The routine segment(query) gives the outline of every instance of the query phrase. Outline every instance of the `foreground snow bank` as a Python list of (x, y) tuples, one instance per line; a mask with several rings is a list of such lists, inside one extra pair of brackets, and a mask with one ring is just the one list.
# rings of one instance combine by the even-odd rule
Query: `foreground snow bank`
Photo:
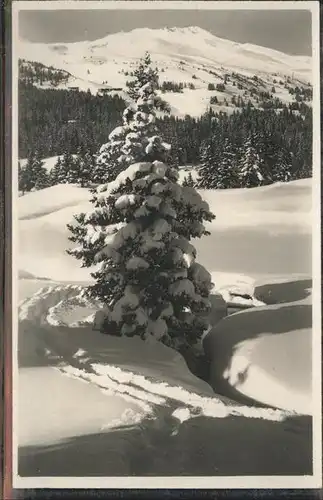
[[(79, 290), (77, 286), (48, 287), (21, 303), (19, 333), (19, 474), (23, 476), (59, 476), (178, 475), (311, 474), (311, 425), (309, 420), (299, 420), (292, 412), (242, 405), (214, 393), (209, 385), (192, 375), (182, 357), (175, 351), (159, 343), (148, 343), (136, 338), (122, 338), (104, 335), (92, 330), (89, 326), (71, 326), (75, 319), (68, 316), (63, 304), (78, 297)], [(88, 316), (89, 309), (84, 303), (82, 316)], [(53, 322), (53, 309), (56, 315)]]
[[(110, 389), (112, 380), (113, 390), (119, 393), (126, 393), (131, 397), (134, 389), (135, 398), (145, 400), (148, 393), (159, 396), (152, 401), (158, 404), (158, 398), (162, 396), (160, 403), (164, 405), (167, 400), (176, 401), (186, 409), (186, 418), (192, 418), (191, 409), (195, 416), (199, 414), (218, 416), (227, 416), (233, 413), (259, 418), (278, 419), (284, 418), (284, 413), (248, 408), (227, 408), (220, 399), (215, 397), (210, 386), (190, 373), (183, 358), (175, 351), (155, 341), (145, 342), (138, 338), (123, 338), (102, 335), (86, 327), (70, 328), (66, 319), (60, 319), (54, 313), (63, 304), (63, 312), (70, 307), (73, 311), (81, 288), (77, 286), (49, 287), (21, 303), (19, 312), (20, 324), (20, 366), (32, 366), (36, 363), (34, 359), (37, 346), (47, 345), (43, 360), (46, 364), (46, 351), (50, 353), (49, 359), (53, 359), (53, 355), (64, 361), (67, 366), (61, 368), (67, 373), (93, 382), (103, 388)], [(89, 308), (95, 305), (84, 300), (83, 305), (83, 314), (88, 315)], [(149, 382), (145, 377), (151, 377), (154, 382)]]
[[(307, 415), (312, 414), (312, 310), (310, 297), (306, 291), (310, 287), (309, 280), (290, 281), (257, 287), (256, 290), (264, 300), (275, 295), (278, 304), (260, 307), (228, 316), (212, 328), (204, 340), (204, 347), (208, 357), (211, 361), (211, 384), (215, 390), (236, 397), (240, 394), (265, 404)], [(304, 301), (305, 294), (309, 297)]]
[(113, 428), (119, 425), (132, 425), (143, 419), (144, 413), (139, 405), (132, 401), (126, 401), (123, 397), (115, 395), (109, 401), (99, 388), (93, 384), (85, 384), (78, 380), (68, 378), (52, 367), (38, 367), (34, 368), (22, 368), (19, 372), (19, 391), (18, 438), (19, 446), (41, 446), (62, 443), (64, 440), (87, 434), (93, 434), (100, 433), (109, 426)]

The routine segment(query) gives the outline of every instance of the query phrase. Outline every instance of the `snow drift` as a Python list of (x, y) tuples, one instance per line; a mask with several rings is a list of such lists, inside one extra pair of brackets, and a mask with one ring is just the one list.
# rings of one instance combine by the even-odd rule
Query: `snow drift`
[(210, 386), (192, 375), (179, 354), (159, 343), (146, 343), (137, 338), (129, 339), (107, 336), (91, 330), (89, 326), (71, 328), (65, 317), (61, 324), (51, 325), (49, 320), (53, 303), (63, 301), (78, 293), (77, 286), (49, 287), (23, 302), (20, 309), (19, 352), (19, 474), (23, 476), (61, 476), (178, 475), (311, 474), (311, 460), (310, 421), (294, 417), (290, 412), (255, 407), (238, 404), (226, 397), (214, 394)]
[(211, 362), (210, 381), (215, 390), (222, 391), (234, 397), (241, 393), (251, 399), (270, 405), (310, 415), (313, 411), (312, 388), (312, 326), (311, 279), (303, 280), (286, 280), (273, 285), (267, 284), (256, 288), (256, 295), (265, 299), (270, 296), (272, 305), (260, 307), (228, 316), (213, 327), (204, 339), (204, 348)]
[[(224, 395), (215, 394), (210, 386), (192, 375), (180, 354), (159, 344), (106, 336), (92, 330), (91, 325), (97, 304), (86, 303), (80, 296), (80, 285), (90, 282), (88, 270), (79, 268), (79, 264), (65, 253), (68, 243), (67, 223), (72, 221), (73, 214), (90, 209), (88, 191), (75, 186), (61, 185), (19, 197), (19, 267), (22, 271), (19, 286), (21, 323), (19, 327), (20, 405), (19, 432), (20, 436), (19, 471), (21, 475), (81, 475), (223, 475), (312, 474), (311, 418), (295, 416), (295, 412), (268, 409), (238, 403)], [(204, 192), (218, 219), (209, 226), (212, 235), (195, 242), (201, 263), (207, 264), (218, 291), (224, 296), (237, 289), (265, 304), (275, 300), (277, 290), (267, 288), (280, 275), (293, 271), (299, 282), (311, 266), (304, 250), (310, 252), (311, 220), (311, 180), (304, 180), (261, 188)], [(267, 308), (261, 307), (225, 318), (218, 325), (229, 325), (221, 337), (221, 346), (229, 355), (224, 357), (222, 374), (228, 368), (226, 382), (238, 378), (238, 389), (266, 404), (278, 404), (261, 391), (243, 390), (240, 374), (243, 365), (230, 362), (238, 333), (245, 332), (251, 343), (240, 355), (252, 352), (253, 360), (263, 361), (264, 349), (274, 355), (288, 352), (291, 341), (304, 335), (304, 354), (308, 353), (308, 329), (282, 332), (282, 344), (270, 346), (272, 332), (266, 330), (280, 322), (281, 306), (276, 304)], [(311, 406), (305, 392), (310, 390), (307, 378), (300, 373), (294, 381), (292, 397), (301, 379), (298, 406), (288, 407), (298, 411)], [(255, 321), (255, 314), (270, 315), (270, 321)], [(274, 234), (275, 259), (269, 259)], [(252, 331), (262, 340), (253, 344)], [(278, 321), (272, 322), (272, 315), (278, 313)], [(262, 214), (266, 223), (258, 227)], [(226, 315), (221, 302), (221, 314)], [(301, 250), (297, 257), (296, 246)], [(73, 399), (75, 407), (68, 403)]]
[[(211, 271), (232, 272), (257, 277), (261, 274), (311, 274), (311, 179), (290, 182), (251, 189), (214, 190), (200, 192), (209, 204), (211, 209), (216, 215), (216, 219), (208, 228), (212, 235), (193, 242), (197, 252), (199, 262)], [(65, 253), (70, 246), (66, 224), (72, 222), (74, 213), (87, 212), (91, 208), (88, 190), (71, 185), (58, 185), (47, 189), (27, 194), (18, 199), (19, 235), (19, 269), (37, 275), (60, 281), (86, 281), (90, 279), (89, 270), (80, 268), (79, 262)]]

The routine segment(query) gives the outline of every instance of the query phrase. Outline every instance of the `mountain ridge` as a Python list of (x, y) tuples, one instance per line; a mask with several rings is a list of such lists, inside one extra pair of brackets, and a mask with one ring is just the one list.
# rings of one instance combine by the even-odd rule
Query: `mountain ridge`
[[(34, 61), (69, 72), (73, 76), (63, 85), (76, 87), (96, 93), (105, 85), (105, 90), (123, 91), (139, 59), (148, 49), (154, 63), (158, 68), (161, 83), (168, 82), (182, 83), (185, 90), (175, 95), (171, 92), (166, 92), (164, 99), (170, 103), (173, 114), (182, 115), (189, 114), (197, 116), (205, 112), (210, 103), (210, 95), (216, 95), (217, 105), (226, 108), (234, 96), (252, 100), (252, 91), (257, 93), (256, 82), (262, 82), (262, 91), (270, 93), (276, 84), (277, 98), (286, 103), (291, 102), (289, 85), (310, 87), (311, 75), (311, 58), (307, 56), (292, 56), (276, 50), (249, 44), (243, 44), (220, 38), (197, 26), (183, 28), (169, 27), (160, 29), (138, 28), (130, 31), (110, 34), (98, 40), (67, 43), (53, 43), (49, 44), (21, 41), (18, 45), (18, 56), (27, 61)], [(210, 94), (208, 85), (214, 86), (226, 82), (226, 88), (214, 94)]]

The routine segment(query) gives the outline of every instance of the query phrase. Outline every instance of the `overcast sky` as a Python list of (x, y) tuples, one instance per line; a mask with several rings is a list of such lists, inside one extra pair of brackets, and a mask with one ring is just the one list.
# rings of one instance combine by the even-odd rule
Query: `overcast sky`
[(71, 42), (85, 40), (94, 40), (119, 31), (129, 31), (135, 28), (147, 27), (152, 28), (198, 26), (211, 32), (220, 37), (243, 43), (251, 43), (271, 48), (295, 55), (311, 55), (311, 13), (307, 11), (299, 11), (231, 10), (168, 10), (81, 10), (19, 11), (19, 32), (20, 36), (30, 41), (39, 42)]

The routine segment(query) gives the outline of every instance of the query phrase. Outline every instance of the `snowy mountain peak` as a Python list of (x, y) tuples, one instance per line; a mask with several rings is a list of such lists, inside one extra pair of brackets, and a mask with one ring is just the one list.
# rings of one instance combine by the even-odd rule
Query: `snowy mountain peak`
[[(71, 76), (68, 81), (62, 82), (61, 88), (70, 87), (95, 93), (102, 92), (102, 87), (119, 92), (123, 90), (140, 58), (149, 50), (154, 65), (158, 66), (161, 84), (166, 83), (165, 95), (173, 114), (199, 116), (212, 104), (217, 105), (220, 111), (228, 112), (234, 96), (247, 102), (251, 99), (252, 104), (256, 106), (269, 95), (289, 104), (293, 98), (295, 88), (306, 86), (311, 81), (312, 65), (310, 57), (288, 55), (272, 49), (249, 44), (242, 44), (220, 38), (198, 26), (176, 27), (169, 26), (161, 29), (137, 28), (130, 31), (110, 34), (99, 40), (68, 43), (58, 43), (46, 44), (21, 41), (18, 45), (18, 56), (26, 61), (32, 61), (64, 71)], [(180, 85), (180, 89), (168, 88), (172, 83)], [(215, 102), (210, 102), (211, 96)]]

